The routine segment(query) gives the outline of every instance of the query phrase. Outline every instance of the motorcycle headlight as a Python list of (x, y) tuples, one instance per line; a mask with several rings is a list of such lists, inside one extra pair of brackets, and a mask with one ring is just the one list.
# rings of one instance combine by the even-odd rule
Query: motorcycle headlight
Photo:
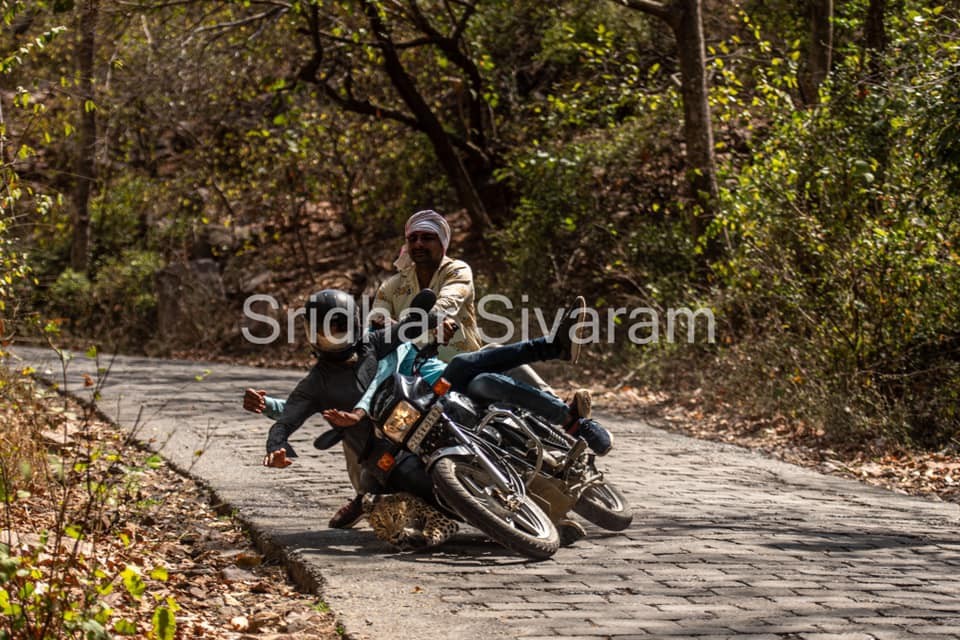
[(408, 402), (401, 400), (394, 408), (382, 427), (383, 432), (391, 439), (397, 442), (402, 442), (404, 436), (408, 429), (418, 421), (421, 416), (421, 412)]

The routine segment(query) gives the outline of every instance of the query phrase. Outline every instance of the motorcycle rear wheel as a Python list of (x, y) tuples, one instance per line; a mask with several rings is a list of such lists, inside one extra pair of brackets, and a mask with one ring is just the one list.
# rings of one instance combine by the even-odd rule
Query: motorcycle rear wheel
[(629, 527), (633, 519), (633, 512), (626, 498), (616, 486), (606, 483), (599, 483), (586, 489), (574, 507), (573, 511), (590, 522), (604, 529), (611, 531), (621, 531)]
[(514, 495), (509, 498), (520, 500), (514, 505), (507, 504), (507, 500), (496, 490), (487, 472), (479, 465), (465, 458), (443, 458), (437, 462), (432, 471), (432, 476), (439, 498), (469, 523), (506, 548), (534, 559), (547, 559), (556, 553), (560, 544), (558, 532), (546, 514), (527, 495), (521, 499)]

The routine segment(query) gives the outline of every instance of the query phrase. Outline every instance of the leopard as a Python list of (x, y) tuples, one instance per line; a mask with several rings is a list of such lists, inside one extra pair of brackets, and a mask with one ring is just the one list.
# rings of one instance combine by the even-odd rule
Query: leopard
[(415, 551), (437, 546), (451, 538), (459, 529), (458, 523), (418, 497), (408, 493), (395, 493), (386, 495), (364, 496), (363, 507), (369, 524), (377, 537), (400, 551)]

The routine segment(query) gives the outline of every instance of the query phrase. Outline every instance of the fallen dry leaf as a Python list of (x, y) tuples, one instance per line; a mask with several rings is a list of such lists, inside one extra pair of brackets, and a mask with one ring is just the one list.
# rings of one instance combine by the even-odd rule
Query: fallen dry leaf
[(262, 559), (259, 555), (242, 553), (236, 556), (235, 563), (238, 567), (249, 569), (258, 566), (262, 563)]

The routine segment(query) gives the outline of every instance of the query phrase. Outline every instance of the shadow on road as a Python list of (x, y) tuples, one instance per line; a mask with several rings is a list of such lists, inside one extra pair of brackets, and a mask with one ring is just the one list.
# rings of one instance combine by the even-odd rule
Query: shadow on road
[(512, 554), (481, 534), (473, 533), (462, 533), (439, 547), (413, 552), (398, 552), (386, 543), (380, 540), (369, 529), (338, 530), (329, 529), (318, 531), (310, 531), (277, 535), (271, 539), (275, 544), (294, 548), (307, 555), (370, 557), (389, 557), (393, 560), (416, 564), (434, 564), (467, 568), (480, 567), (536, 564), (536, 562), (521, 556)]
[[(851, 529), (826, 529), (813, 523), (810, 527), (758, 518), (744, 518), (739, 520), (683, 521), (664, 519), (643, 521), (639, 529), (661, 537), (666, 536), (681, 539), (692, 536), (701, 539), (712, 537), (719, 539), (752, 532), (760, 536), (755, 542), (758, 546), (786, 551), (839, 553), (881, 549), (904, 548), (941, 547), (945, 545), (956, 545), (958, 539), (935, 535), (910, 535), (897, 532), (859, 531)], [(703, 532), (714, 532), (712, 536), (705, 536)], [(960, 562), (960, 545), (956, 555)]]

